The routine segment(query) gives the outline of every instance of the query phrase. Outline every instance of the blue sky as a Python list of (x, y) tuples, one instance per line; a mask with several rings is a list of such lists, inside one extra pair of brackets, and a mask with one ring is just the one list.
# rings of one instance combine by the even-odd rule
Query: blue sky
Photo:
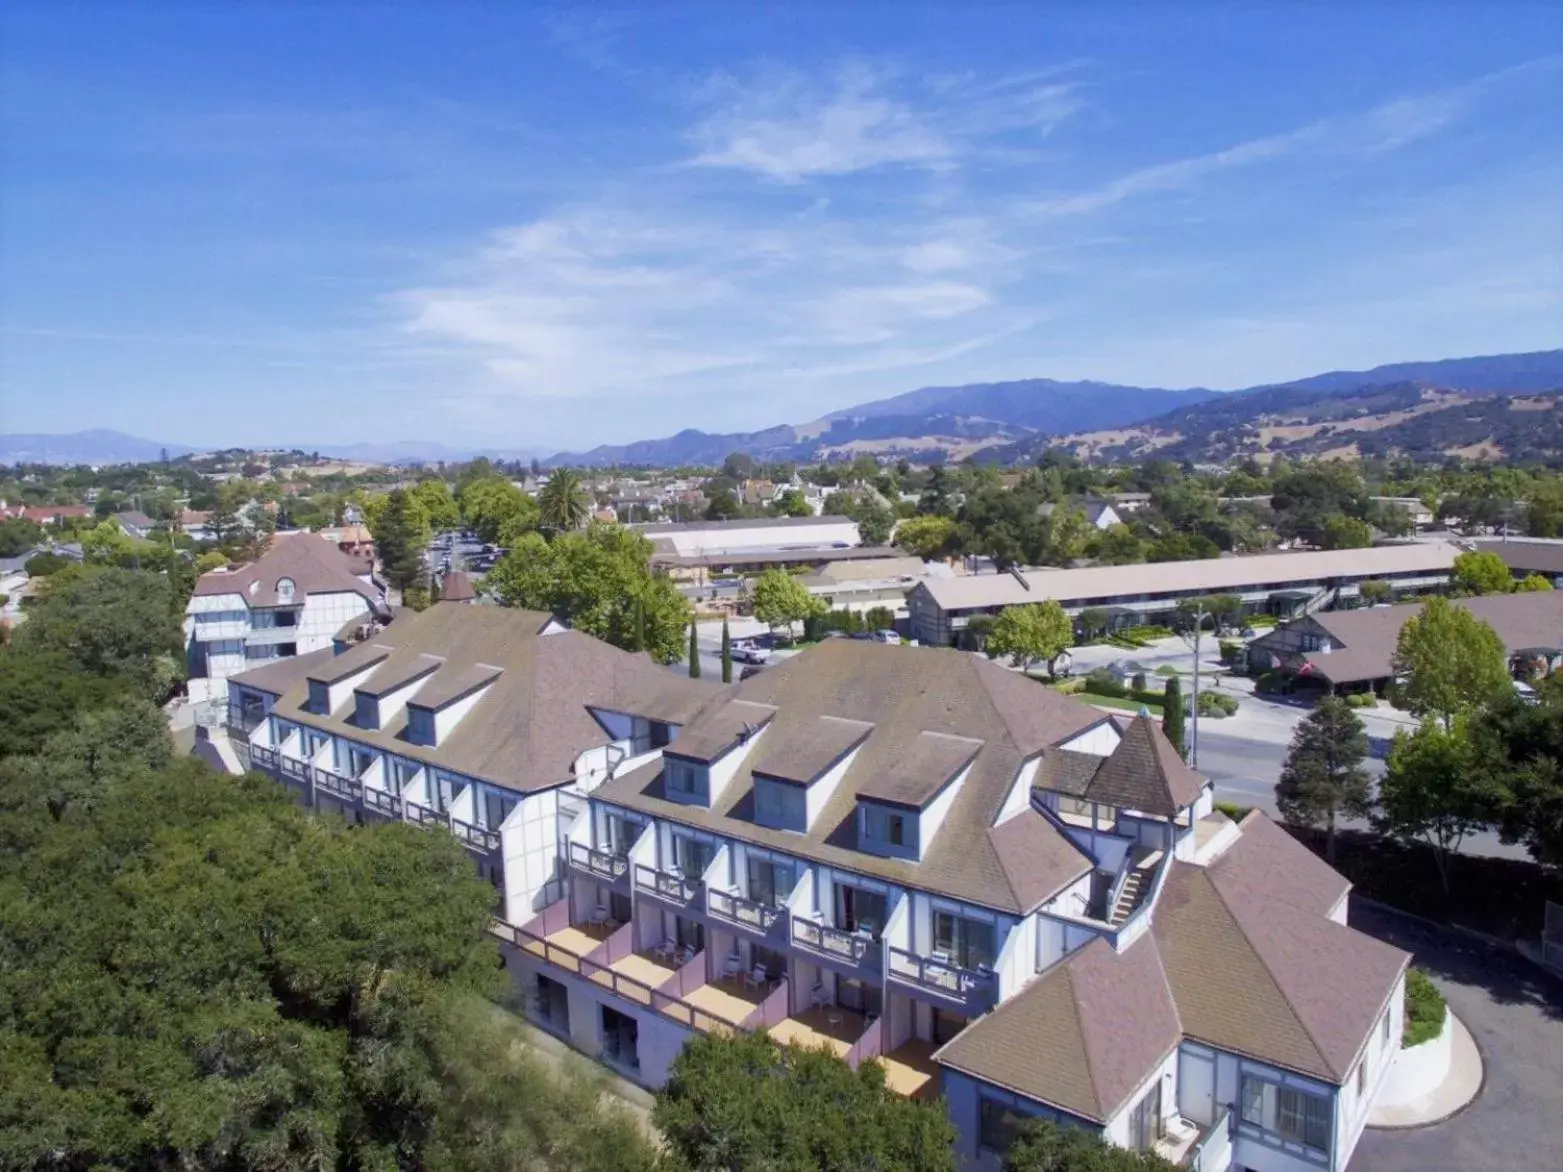
[(0, 11), (0, 431), (67, 431), (98, 425), (189, 444), (418, 440), (544, 449), (791, 422), (917, 386), (1038, 376), (1225, 388), (1380, 363), (1563, 345), (1563, 9), (1554, 4), (1228, 4), (539, 6), (48, 4), (23, 0)]

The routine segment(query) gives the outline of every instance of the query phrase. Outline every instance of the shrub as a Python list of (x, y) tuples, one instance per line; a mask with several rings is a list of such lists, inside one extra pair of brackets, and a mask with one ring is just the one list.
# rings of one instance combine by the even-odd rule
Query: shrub
[(1145, 691), (1147, 688), (1147, 680), (1146, 673), (1142, 672), (1138, 672), (1132, 678), (1131, 685), (1134, 690), (1139, 691)]
[(1214, 802), (1214, 808), (1227, 816), (1235, 822), (1241, 821), (1253, 808), (1229, 802)]
[(1288, 691), (1290, 686), (1290, 681), (1284, 674), (1276, 671), (1267, 671), (1259, 676), (1255, 684), (1256, 692), (1263, 694), (1282, 694)]
[(1443, 1027), (1446, 1008), (1445, 999), (1433, 983), (1421, 969), (1411, 968), (1407, 971), (1405, 983), (1404, 1018), (1402, 1045), (1407, 1048), (1422, 1044), (1438, 1036)]
[(1159, 666), (1155, 669), (1154, 674), (1159, 677), (1168, 678), (1179, 675), (1178, 669), (1168, 664), (1164, 664)]
[(1128, 690), (1112, 673), (1102, 669), (1098, 669), (1089, 673), (1085, 678), (1085, 690), (1089, 691), (1094, 694), (1117, 698), (1121, 698), (1127, 695)]
[(1274, 628), (1278, 621), (1275, 616), (1264, 614), (1255, 614), (1245, 617), (1243, 621), (1245, 626), (1255, 629), (1268, 628)]
[(1239, 703), (1237, 699), (1227, 694), (1213, 691), (1200, 692), (1198, 704), (1199, 715), (1218, 719), (1233, 715), (1238, 711)]
[(1219, 641), (1220, 661), (1225, 665), (1231, 666), (1236, 662), (1240, 653), (1245, 645), (1241, 640), (1224, 640)]
[(1377, 697), (1371, 692), (1363, 692), (1346, 695), (1345, 700), (1348, 707), (1356, 709), (1373, 708), (1377, 706)]

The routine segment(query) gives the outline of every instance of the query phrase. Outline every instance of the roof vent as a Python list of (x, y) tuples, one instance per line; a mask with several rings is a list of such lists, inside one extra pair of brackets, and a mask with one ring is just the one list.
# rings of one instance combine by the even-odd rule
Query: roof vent
[(744, 721), (739, 737), (739, 744), (745, 744), (753, 736), (756, 730), (754, 726), (748, 721)]
[(1030, 592), (1031, 588), (1029, 582), (1018, 568), (1010, 567), (1009, 572), (1025, 591)]

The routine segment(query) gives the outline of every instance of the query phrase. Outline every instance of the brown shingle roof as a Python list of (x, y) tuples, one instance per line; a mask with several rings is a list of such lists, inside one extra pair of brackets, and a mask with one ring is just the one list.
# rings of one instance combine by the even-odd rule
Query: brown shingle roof
[(1131, 808), (1170, 818), (1197, 799), (1205, 783), (1203, 779), (1189, 768), (1149, 716), (1139, 715), (1124, 730), (1119, 744), (1100, 766), (1087, 788), (1085, 796), (1092, 801), (1122, 808)]
[(198, 578), (193, 594), (200, 596), (235, 594), (241, 596), (248, 606), (278, 606), (277, 583), (284, 578), (294, 581), (296, 597), (301, 604), (305, 595), (348, 591), (363, 596), (375, 609), (383, 608), (378, 590), (354, 576), (352, 561), (334, 545), (314, 534), (298, 533), (279, 536), (259, 560), (230, 569), (212, 571)]
[(982, 747), (982, 741), (946, 733), (922, 731), (903, 745), (899, 756), (887, 762), (880, 772), (865, 779), (856, 790), (858, 797), (918, 809), (923, 808), (972, 761)]
[(1267, 896), (1266, 890), (1218, 880), (1213, 871), (1175, 861), (1156, 909), (1152, 928), (1187, 1037), (1341, 1085), (1346, 1080), (1409, 959), (1405, 953), (1319, 915)]
[(1262, 890), (1267, 897), (1319, 915), (1327, 915), (1350, 890), (1350, 882), (1261, 812), (1256, 810), (1250, 812), (1239, 825), (1242, 836), (1209, 866), (1210, 874), (1220, 887)]
[(1178, 1014), (1154, 940), (1147, 934), (1120, 954), (1098, 937), (970, 1027), (937, 1053), (939, 1063), (1101, 1124), (1127, 1105), (1130, 1097), (1182, 1038)]
[(1501, 558), (1511, 571), (1523, 574), (1540, 573), (1547, 577), (1563, 575), (1563, 543), (1557, 542), (1503, 540), (1505, 541), (1474, 542), (1477, 551), (1494, 553)]
[(874, 727), (871, 723), (823, 715), (816, 719), (811, 735), (794, 737), (767, 756), (763, 772), (767, 776), (806, 785), (818, 778), (867, 737)]
[(715, 761), (764, 727), (775, 714), (774, 706), (729, 697), (713, 708), (706, 710), (692, 727), (686, 730), (667, 751), (703, 762)]
[(326, 669), (334, 660), (334, 650), (330, 646), (293, 657), (273, 660), (230, 677), (230, 682), (254, 688), (275, 695), (280, 695), (296, 684), (299, 680)]
[[(274, 709), (279, 716), (408, 757), (524, 792), (564, 783), (581, 751), (608, 743), (610, 737), (591, 713), (591, 708), (638, 714), (679, 723), (690, 718), (720, 689), (658, 668), (645, 656), (625, 652), (576, 631), (543, 634), (551, 620), (545, 614), (501, 607), (434, 607), (418, 614), (407, 613), (373, 639), (329, 660), (315, 661), (311, 655), (290, 661), (289, 681)], [(363, 729), (349, 722), (350, 705), (327, 717), (306, 712), (307, 676), (384, 657), (384, 665), (362, 683), (374, 689), (378, 672), (426, 654), (443, 657), (444, 663), (409, 700), (416, 706), (439, 706), (492, 678), (493, 682), (438, 747), (416, 746), (407, 740), (405, 712), (379, 731)], [(639, 702), (648, 696), (656, 700), (656, 713), (646, 712)]]
[(468, 574), (463, 571), (452, 571), (447, 573), (441, 578), (440, 585), (441, 601), (459, 602), (470, 601), (477, 597), (477, 593)]
[[(1026, 912), (1090, 869), (1090, 862), (1029, 808), (995, 829), (993, 823), (1025, 759), (1100, 722), (1101, 713), (976, 656), (950, 649), (898, 647), (830, 639), (736, 686), (732, 696), (777, 710), (767, 729), (712, 810), (668, 800), (663, 792), (661, 764), (654, 763), (600, 786), (593, 797), (679, 823), (701, 827), (793, 854), (1010, 912)], [(856, 794), (869, 779), (882, 776), (922, 732), (941, 733), (983, 742), (922, 862), (884, 858), (856, 849)], [(768, 773), (773, 756), (787, 768), (827, 715), (874, 725), (835, 791), (808, 831), (802, 834), (759, 827), (753, 820), (753, 772)], [(670, 747), (685, 752), (687, 737), (703, 749), (703, 712)], [(707, 709), (715, 720), (730, 701), (724, 696)]]

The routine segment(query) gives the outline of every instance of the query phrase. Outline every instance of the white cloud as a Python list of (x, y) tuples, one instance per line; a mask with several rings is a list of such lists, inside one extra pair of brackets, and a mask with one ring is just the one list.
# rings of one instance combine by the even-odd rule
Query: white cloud
[(974, 146), (990, 136), (1022, 130), (1044, 135), (1077, 110), (1078, 102), (1071, 85), (1026, 78), (989, 80), (979, 85), (955, 78), (921, 85), (900, 80), (892, 72), (859, 64), (844, 65), (823, 88), (815, 79), (795, 73), (773, 73), (747, 85), (727, 75), (708, 83), (700, 92), (709, 111), (691, 132), (698, 149), (694, 165), (751, 171), (788, 184), (816, 176), (839, 176), (893, 165), (943, 170), (957, 166)]

